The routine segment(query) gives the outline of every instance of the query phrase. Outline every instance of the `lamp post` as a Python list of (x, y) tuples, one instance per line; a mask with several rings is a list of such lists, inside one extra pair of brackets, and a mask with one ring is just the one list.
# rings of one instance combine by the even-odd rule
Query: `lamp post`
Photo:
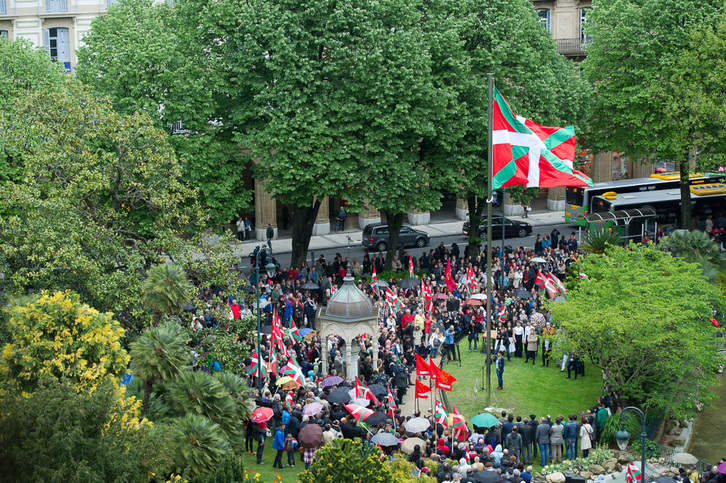
[(647, 437), (646, 426), (646, 416), (639, 408), (632, 406), (628, 406), (621, 411), (621, 426), (620, 430), (616, 432), (615, 437), (617, 444), (621, 451), (623, 451), (627, 448), (631, 435), (625, 428), (625, 421), (623, 417), (626, 412), (634, 412), (640, 416), (641, 420), (641, 434), (640, 434), (642, 454), (641, 471), (641, 482), (645, 483), (646, 479), (646, 441)]
[(271, 278), (275, 275), (276, 267), (272, 262), (272, 249), (264, 245), (258, 250), (255, 259), (256, 285), (256, 299), (257, 327), (257, 346), (258, 368), (257, 378), (258, 380), (258, 395), (261, 400), (262, 398), (262, 365), (261, 342), (261, 318), (260, 295), (260, 253), (269, 253), (269, 262), (265, 267), (268, 277)]

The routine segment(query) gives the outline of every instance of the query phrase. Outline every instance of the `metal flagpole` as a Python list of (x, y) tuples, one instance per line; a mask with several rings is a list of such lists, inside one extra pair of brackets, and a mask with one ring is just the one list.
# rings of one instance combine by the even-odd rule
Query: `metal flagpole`
[(486, 407), (490, 407), (491, 393), (491, 304), (492, 250), (491, 246), (492, 230), (492, 226), (491, 221), (492, 217), (493, 187), (493, 88), (494, 86), (493, 73), (488, 73), (488, 149), (487, 153), (488, 157), (488, 188), (487, 211), (487, 287), (486, 296), (487, 296), (486, 315)]

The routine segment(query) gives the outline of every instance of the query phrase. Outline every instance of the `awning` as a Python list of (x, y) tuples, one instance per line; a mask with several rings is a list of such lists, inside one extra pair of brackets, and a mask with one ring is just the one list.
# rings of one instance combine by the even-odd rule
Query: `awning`
[(588, 225), (591, 223), (600, 223), (612, 221), (617, 225), (628, 225), (631, 221), (648, 218), (652, 218), (656, 217), (656, 213), (654, 209), (650, 207), (644, 207), (644, 208), (624, 210), (620, 210), (611, 212), (591, 213), (579, 216), (577, 221), (582, 220)]

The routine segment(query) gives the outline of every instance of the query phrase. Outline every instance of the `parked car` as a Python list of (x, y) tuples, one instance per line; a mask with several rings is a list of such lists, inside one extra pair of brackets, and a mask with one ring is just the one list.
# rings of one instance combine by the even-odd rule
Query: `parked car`
[[(362, 245), (367, 249), (373, 249), (376, 251), (386, 251), (388, 247), (389, 230), (387, 224), (369, 224), (364, 228), (362, 236)], [(400, 228), (398, 243), (408, 247), (424, 247), (430, 243), (430, 236), (425, 232), (405, 225)]]
[[(528, 223), (514, 220), (504, 217), (505, 231), (505, 237), (524, 237), (530, 235), (532, 232), (532, 226)], [(502, 216), (492, 217), (492, 238), (501, 238), (502, 234)], [(486, 240), (487, 236), (487, 226), (486, 219), (484, 219), (478, 228), (478, 237)], [(469, 222), (464, 222), (462, 229), (462, 233), (466, 236), (470, 236), (470, 226)]]

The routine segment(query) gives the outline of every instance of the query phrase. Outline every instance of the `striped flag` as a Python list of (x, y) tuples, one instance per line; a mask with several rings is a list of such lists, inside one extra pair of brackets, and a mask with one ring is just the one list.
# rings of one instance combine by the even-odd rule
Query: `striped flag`
[(626, 472), (626, 483), (633, 483), (641, 480), (641, 472), (639, 468), (634, 464), (632, 460), (631, 460), (628, 465)]
[(579, 274), (579, 279), (587, 279), (588, 277), (584, 272), (580, 271)]
[(474, 274), (473, 264), (470, 264), (467, 273), (467, 282), (469, 289), (472, 294), (476, 293), (478, 286), (478, 284)]
[(301, 386), (305, 385), (305, 379), (303, 375), (302, 370), (294, 357), (291, 357), (286, 365), (282, 369), (283, 375), (289, 376), (294, 380), (300, 384)]
[(554, 299), (558, 292), (557, 285), (549, 273), (548, 275), (544, 277), (544, 287), (551, 299)]
[(440, 401), (437, 401), (435, 406), (434, 417), (436, 422), (441, 424), (445, 427), (448, 427), (448, 415), (442, 405)]
[(292, 338), (298, 341), (302, 341), (303, 338), (299, 331), (294, 322), (294, 320), (290, 320), (290, 333)]
[(466, 440), (468, 436), (468, 430), (466, 426), (466, 422), (464, 416), (462, 415), (452, 406), (452, 412), (448, 416), (449, 423), (453, 430), (455, 438), (461, 440)]
[(409, 255), (409, 275), (410, 277), (414, 277), (414, 270), (413, 261), (413, 257)]
[(266, 367), (264, 362), (258, 356), (257, 349), (253, 349), (251, 357), (251, 361), (250, 368), (248, 372), (249, 375), (260, 377), (265, 377), (261, 373), (264, 369), (266, 372)]
[(395, 292), (391, 291), (390, 287), (386, 289), (385, 301), (388, 306), (393, 309), (397, 309), (402, 308), (403, 304), (399, 299)]
[(375, 396), (372, 392), (367, 386), (367, 385), (359, 381), (357, 377), (355, 379), (355, 394), (357, 398), (365, 399), (371, 401), (377, 406), (377, 400)]
[(553, 274), (551, 272), (549, 275), (551, 279), (554, 283), (556, 287), (558, 292), (563, 295), (566, 295), (567, 293), (565, 285)]
[(506, 305), (502, 304), (497, 314), (497, 317), (498, 321), (502, 322), (506, 322), (508, 316), (506, 308)]
[(375, 267), (374, 265), (373, 267), (370, 284), (373, 291), (378, 295), (379, 291), (378, 284), (378, 280)]

